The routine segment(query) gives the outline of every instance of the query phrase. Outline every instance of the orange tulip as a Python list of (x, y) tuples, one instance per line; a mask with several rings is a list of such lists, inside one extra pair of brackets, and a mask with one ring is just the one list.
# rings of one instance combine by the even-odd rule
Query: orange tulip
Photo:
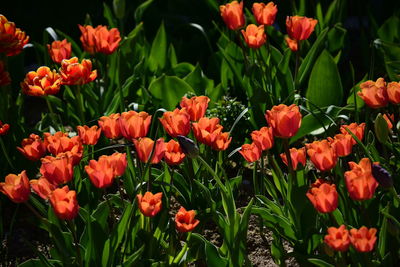
[(364, 226), (359, 229), (351, 229), (350, 232), (350, 240), (353, 247), (359, 252), (369, 252), (373, 250), (377, 239), (376, 236), (377, 230), (376, 228), (372, 228), (368, 229), (368, 228)]
[(68, 85), (82, 85), (91, 82), (96, 79), (97, 75), (97, 70), (92, 70), (92, 62), (87, 59), (83, 59), (80, 64), (77, 57), (72, 58), (67, 60), (67, 59), (62, 60), (61, 65), (60, 72), (62, 79), (62, 83)]
[(29, 40), (29, 36), (27, 36), (25, 32), (15, 26), (15, 23), (8, 21), (6, 17), (0, 14), (0, 54), (4, 52), (7, 56), (11, 56), (19, 54), (23, 49), (23, 47), (27, 44)]
[(189, 99), (185, 97), (182, 97), (182, 99), (180, 103), (181, 108), (185, 108), (188, 113), (189, 113), (191, 122), (192, 121), (197, 121), (204, 116), (208, 107), (208, 104), (210, 100), (207, 96), (195, 96)]
[(389, 100), (388, 96), (388, 92), (386, 87), (386, 83), (383, 78), (379, 78), (376, 82), (371, 81), (371, 80), (364, 82), (360, 84), (361, 91), (357, 93), (364, 101), (369, 107), (374, 108), (379, 108), (387, 106)]
[(186, 155), (185, 154), (182, 150), (179, 144), (179, 143), (172, 139), (166, 145), (166, 149), (164, 157), (165, 160), (168, 165), (177, 165), (181, 163), (184, 159)]
[[(153, 149), (154, 144), (153, 140), (147, 137), (145, 137), (137, 140), (135, 139), (133, 140), (139, 160), (145, 163), (147, 163), (148, 162)], [(156, 143), (153, 155), (151, 161), (152, 164), (156, 164), (159, 163), (164, 156), (166, 148), (165, 145), (163, 138), (159, 138), (156, 142)]]
[(352, 151), (353, 143), (353, 139), (351, 135), (347, 134), (337, 134), (332, 138), (328, 137), (328, 141), (329, 141), (332, 147), (334, 147), (338, 157), (344, 157), (349, 155)]
[(183, 207), (181, 207), (177, 213), (175, 217), (175, 222), (176, 228), (178, 231), (183, 233), (192, 231), (199, 223), (200, 221), (196, 219), (195, 218), (196, 213), (193, 209), (188, 211)]
[(137, 197), (138, 205), (140, 210), (143, 215), (149, 217), (153, 217), (158, 213), (159, 213), (162, 207), (162, 193), (157, 193), (153, 195), (151, 192), (146, 192), (143, 197), (142, 194), (138, 194)]
[(219, 119), (217, 118), (209, 118), (203, 117), (196, 123), (192, 123), (193, 131), (194, 135), (198, 142), (211, 146), (222, 131), (223, 127), (219, 124)]
[(350, 165), (351, 170), (344, 173), (345, 180), (347, 189), (351, 198), (358, 201), (370, 199), (372, 198), (378, 185), (378, 183), (372, 174), (372, 167), (369, 158), (362, 158), (358, 164), (354, 162), (349, 162), (349, 167)]
[(130, 140), (140, 138), (146, 136), (149, 130), (150, 125), (152, 116), (145, 112), (128, 111), (129, 112), (123, 112), (118, 120), (119, 122), (121, 133), (126, 139)]
[(50, 44), (47, 44), (47, 48), (50, 56), (53, 61), (54, 62), (59, 64), (61, 63), (63, 59), (69, 59), (71, 56), (71, 43), (65, 39), (61, 41), (53, 41), (50, 46)]
[(385, 114), (384, 113), (383, 117), (385, 120), (388, 126), (388, 129), (392, 129), (393, 127), (394, 118), (394, 114), (392, 114), (388, 116)]
[(83, 153), (83, 146), (81, 140), (79, 136), (75, 136), (71, 138), (69, 138), (67, 133), (60, 132), (56, 132), (53, 136), (49, 133), (44, 133), (44, 137), (45, 143), (49, 152), (55, 156), (57, 156), (61, 153), (70, 152), (70, 156), (72, 156), (73, 162), (73, 166), (79, 163), (82, 157)]
[(85, 166), (85, 170), (89, 177), (93, 185), (98, 188), (105, 188), (110, 186), (113, 182), (115, 177), (113, 168), (106, 156), (101, 156), (98, 161), (94, 160), (90, 160), (89, 165)]
[(343, 252), (347, 251), (350, 245), (350, 242), (349, 231), (347, 230), (345, 225), (341, 225), (339, 228), (333, 227), (329, 227), (328, 230), (328, 234), (325, 236), (324, 241), (325, 243), (334, 250)]
[(4, 124), (1, 120), (0, 123), (0, 136), (5, 135), (8, 133), (10, 126), (9, 124), (5, 123)]
[(261, 25), (271, 25), (274, 23), (276, 15), (278, 11), (277, 6), (272, 2), (267, 3), (269, 4), (261, 3), (253, 3), (252, 10), (253, 13), (257, 23)]
[(231, 138), (229, 132), (220, 132), (222, 133), (218, 134), (211, 146), (214, 150), (221, 151), (225, 151), (229, 146), (232, 140), (232, 136)]
[[(303, 167), (306, 165), (306, 151), (305, 147), (303, 147), (298, 149), (294, 148), (289, 149), (292, 163), (292, 166), (293, 170), (296, 170), (300, 162)], [(283, 162), (288, 166), (287, 158), (285, 153), (281, 153), (280, 156)]]
[(125, 172), (127, 165), (126, 153), (121, 153), (115, 152), (115, 153), (109, 156), (107, 156), (107, 159), (112, 167), (114, 172), (114, 175), (118, 177), (123, 175)]
[(181, 109), (176, 108), (173, 112), (168, 111), (164, 113), (162, 118), (159, 119), (161, 123), (166, 131), (170, 136), (175, 138), (179, 135), (185, 136), (189, 134), (190, 130), (190, 116), (187, 112), (185, 108)]
[(58, 188), (53, 191), (50, 197), (50, 202), (57, 217), (64, 220), (71, 220), (75, 218), (78, 214), (79, 208), (78, 202), (76, 196), (76, 191), (70, 190), (68, 186), (64, 186), (63, 188)]
[[(365, 123), (362, 123), (358, 125), (357, 123), (352, 123), (349, 125), (342, 125), (340, 129), (341, 133), (345, 134), (349, 134), (349, 133), (346, 129), (350, 130), (361, 142), (363, 139), (365, 127)], [(353, 137), (352, 141), (353, 145), (357, 143), (355, 139)]]
[(5, 177), (5, 182), (1, 182), (0, 185), (0, 191), (9, 197), (13, 202), (18, 203), (24, 202), (28, 200), (29, 198), (30, 193), (30, 189), (29, 180), (26, 174), (25, 170), (20, 173), (21, 174), (16, 175), (14, 174), (10, 174)]
[(261, 157), (262, 152), (261, 148), (254, 143), (250, 143), (252, 144), (246, 144), (242, 145), (241, 149), (239, 152), (245, 159), (246, 161), (250, 162), (254, 162), (260, 159)]
[(294, 51), (298, 51), (298, 41), (294, 39), (288, 38), (290, 37), (285, 37), (285, 42), (286, 40), (287, 45), (290, 49), (290, 50)]
[(38, 160), (43, 157), (46, 153), (46, 146), (38, 135), (34, 134), (32, 134), (27, 138), (23, 139), (21, 143), (22, 149), (21, 147), (17, 147), (18, 150), (28, 159), (32, 161), (34, 161)]
[(97, 53), (112, 54), (118, 47), (121, 40), (120, 33), (117, 28), (113, 28), (108, 31), (107, 26), (100, 25), (94, 28), (90, 25), (82, 26), (78, 25), (82, 34), (80, 38), (83, 45), (85, 51), (89, 52), (91, 54)]
[(337, 161), (337, 154), (334, 147), (331, 146), (327, 140), (323, 140), (321, 141), (314, 141), (314, 142), (310, 144), (306, 144), (307, 152), (312, 162), (317, 169), (321, 171), (327, 171), (331, 169), (336, 165)]
[(295, 135), (300, 127), (302, 118), (302, 116), (297, 105), (293, 104), (291, 106), (287, 106), (283, 104), (273, 107), (271, 110), (266, 111), (265, 117), (271, 128), (272, 126), (274, 136), (284, 138), (289, 138)]
[(24, 94), (34, 96), (40, 96), (53, 95), (58, 93), (62, 82), (61, 77), (55, 70), (51, 71), (49, 67), (39, 67), (36, 72), (31, 70), (26, 76), (23, 82), (21, 82), (21, 86)]
[(332, 212), (337, 209), (338, 203), (338, 194), (336, 190), (336, 185), (328, 183), (328, 182), (322, 179), (317, 179), (312, 185), (306, 194), (306, 195), (313, 205), (318, 212), (324, 213), (328, 213)]
[(78, 133), (80, 138), (81, 138), (82, 143), (86, 145), (93, 145), (97, 144), (99, 138), (101, 133), (101, 129), (96, 126), (96, 125), (89, 128), (89, 127), (85, 125), (83, 126), (77, 126)]
[(243, 12), (243, 2), (238, 3), (237, 1), (232, 1), (232, 2), (225, 5), (222, 5), (219, 7), (221, 16), (223, 20), (227, 26), (230, 30), (236, 30), (244, 26), (245, 22), (245, 20)]
[(387, 89), (388, 98), (391, 103), (395, 104), (399, 104), (400, 102), (400, 83), (398, 82), (392, 82), (388, 84)]
[(119, 123), (118, 118), (119, 120), (120, 115), (119, 113), (115, 113), (108, 116), (103, 116), (99, 118), (98, 124), (100, 127), (105, 136), (110, 139), (116, 139), (121, 137), (121, 132)]
[(315, 19), (299, 16), (293, 16), (291, 17), (287, 17), (286, 22), (286, 24), (287, 32), (290, 38), (299, 41), (308, 39), (311, 34), (314, 30), (315, 26), (319, 22)]
[(5, 86), (10, 84), (11, 82), (11, 80), (9, 72), (5, 70), (4, 62), (0, 60), (0, 86)]
[(256, 130), (251, 133), (251, 136), (254, 143), (258, 145), (258, 147), (260, 147), (262, 151), (268, 150), (268, 149), (272, 148), (273, 144), (274, 144), (273, 131), (271, 127), (263, 127), (259, 130)]
[(253, 24), (251, 24), (246, 27), (246, 30), (241, 31), (245, 41), (250, 48), (257, 49), (263, 45), (266, 41), (266, 35), (264, 31), (264, 25), (257, 26)]
[(40, 173), (48, 180), (53, 184), (63, 184), (67, 183), (72, 180), (73, 176), (73, 159), (69, 154), (65, 153), (60, 153), (57, 157), (47, 156), (41, 159), (42, 164), (40, 168)]
[(30, 184), (34, 192), (40, 196), (43, 199), (47, 200), (50, 196), (53, 191), (57, 188), (57, 186), (49, 182), (45, 177), (42, 177), (37, 180), (38, 179), (34, 179), (30, 180)]

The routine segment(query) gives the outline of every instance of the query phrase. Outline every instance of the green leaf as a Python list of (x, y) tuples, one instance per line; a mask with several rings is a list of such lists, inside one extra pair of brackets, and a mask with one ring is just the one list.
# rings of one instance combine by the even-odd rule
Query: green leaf
[(309, 260), (308, 258), (308, 261), (317, 266), (322, 267), (334, 267), (334, 265), (330, 264), (325, 261), (321, 259), (314, 258), (310, 258)]
[(336, 65), (331, 55), (325, 49), (319, 57), (316, 62), (313, 68), (310, 76), (308, 88), (306, 94), (306, 98), (316, 105), (320, 107), (325, 107), (331, 105), (340, 105), (342, 101), (343, 95), (343, 90), (340, 76)]
[(145, 11), (151, 4), (154, 0), (147, 0), (141, 4), (136, 8), (134, 16), (137, 23), (141, 21), (144, 13)]
[(400, 45), (395, 43), (388, 42), (378, 39), (374, 41), (374, 45), (379, 48), (382, 52), (384, 56), (384, 61), (387, 73), (388, 73), (390, 80), (395, 81), (399, 81), (400, 79)]
[[(381, 225), (379, 230), (378, 247), (378, 251), (381, 258), (384, 258), (386, 249), (386, 238), (387, 234), (388, 218), (385, 216), (384, 215), (383, 221)], [(387, 212), (389, 208), (388, 206), (384, 208), (384, 211)]]
[(154, 97), (161, 102), (162, 107), (168, 110), (173, 110), (180, 101), (182, 97), (188, 92), (194, 92), (191, 86), (183, 80), (175, 76), (170, 76), (162, 75), (161, 77), (153, 81), (150, 85), (148, 90)]
[(375, 134), (379, 142), (380, 142), (383, 144), (384, 144), (388, 141), (389, 137), (389, 130), (388, 125), (381, 113), (379, 113), (376, 118), (374, 122), (374, 128)]
[(103, 3), (103, 15), (106, 20), (107, 20), (109, 28), (114, 28), (116, 27), (116, 23), (113, 17), (112, 11), (111, 10), (108, 5), (104, 2)]
[(126, 0), (113, 0), (113, 9), (115, 14), (118, 19), (123, 19), (125, 14), (126, 2)]
[(18, 265), (18, 267), (35, 267), (52, 266), (62, 266), (62, 262), (57, 260), (53, 260), (49, 259), (48, 262), (51, 265), (44, 265), (44, 262), (39, 259), (30, 259)]
[(388, 42), (399, 42), (400, 40), (400, 31), (399, 27), (400, 23), (400, 19), (396, 16), (392, 16), (388, 19), (387, 19), (379, 29), (377, 33), (380, 39), (381, 39)]
[(158, 71), (163, 69), (166, 65), (167, 59), (167, 39), (165, 30), (164, 25), (164, 23), (162, 23), (158, 31), (154, 40), (153, 41), (148, 61), (148, 66), (150, 71), (154, 73)]
[(201, 69), (201, 67), (197, 64), (194, 70), (184, 78), (184, 82), (185, 80), (194, 90), (197, 96), (198, 95), (204, 95), (206, 91), (211, 91), (214, 86), (214, 81), (206, 77)]
[(142, 245), (136, 252), (129, 256), (125, 262), (124, 261), (123, 266), (133, 266), (133, 264), (134, 264), (136, 260), (138, 260), (141, 255), (143, 252), (145, 248), (145, 245)]
[(337, 23), (333, 28), (329, 30), (327, 38), (328, 48), (329, 52), (333, 53), (337, 52), (342, 49), (343, 49), (345, 40), (345, 37), (347, 33), (347, 30)]

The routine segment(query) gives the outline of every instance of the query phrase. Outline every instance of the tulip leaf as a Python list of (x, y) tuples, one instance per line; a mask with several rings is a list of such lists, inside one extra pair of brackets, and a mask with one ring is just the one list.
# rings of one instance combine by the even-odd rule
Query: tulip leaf
[(327, 262), (321, 259), (314, 258), (311, 258), (307, 260), (313, 264), (313, 265), (321, 267), (334, 267), (334, 265), (330, 264)]
[(340, 105), (342, 101), (343, 95), (343, 90), (340, 76), (336, 65), (331, 55), (325, 50), (323, 51), (317, 60), (313, 68), (310, 76), (308, 88), (306, 94), (307, 99), (317, 106), (321, 107), (325, 107), (331, 105)]
[(197, 96), (198, 95), (204, 95), (205, 93), (206, 92), (211, 91), (214, 86), (214, 81), (206, 77), (201, 69), (201, 67), (197, 64), (193, 71), (187, 75), (184, 79), (194, 90)]
[(108, 5), (104, 2), (103, 3), (103, 15), (106, 20), (107, 20), (109, 28), (115, 28), (117, 26), (115, 20), (114, 20), (112, 12)]
[(164, 23), (161, 23), (160, 27), (153, 41), (148, 61), (148, 67), (150, 71), (154, 73), (161, 70), (166, 66), (167, 58), (167, 39), (165, 30)]
[(374, 122), (374, 129), (376, 137), (380, 143), (384, 144), (388, 141), (389, 137), (389, 130), (388, 125), (385, 119), (382, 115), (383, 114), (379, 113), (376, 118)]
[(147, 0), (141, 4), (136, 8), (134, 16), (137, 23), (143, 20), (142, 19), (142, 18), (145, 11), (152, 3), (155, 0)]

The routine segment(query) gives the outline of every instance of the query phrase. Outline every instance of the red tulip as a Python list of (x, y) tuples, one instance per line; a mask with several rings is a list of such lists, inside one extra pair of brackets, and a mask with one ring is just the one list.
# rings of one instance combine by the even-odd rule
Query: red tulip
[(244, 26), (245, 22), (245, 20), (243, 12), (243, 2), (238, 3), (237, 1), (232, 1), (232, 2), (225, 5), (222, 5), (219, 7), (221, 16), (223, 20), (227, 26), (230, 30), (236, 30)]
[(43, 157), (46, 153), (46, 146), (39, 136), (35, 134), (31, 134), (28, 138), (23, 139), (21, 143), (22, 149), (21, 147), (17, 147), (18, 150), (28, 159), (32, 161), (34, 161), (38, 160)]
[(175, 217), (175, 222), (176, 228), (178, 231), (183, 233), (192, 231), (199, 223), (199, 220), (195, 219), (196, 211), (192, 210), (187, 211), (184, 207), (181, 207), (177, 213)]
[(50, 197), (50, 202), (57, 217), (64, 220), (71, 220), (75, 218), (78, 214), (79, 208), (78, 202), (76, 196), (76, 191), (70, 190), (67, 185), (62, 188), (58, 188), (53, 191)]
[(358, 201), (370, 199), (372, 198), (378, 185), (378, 183), (372, 174), (372, 167), (369, 158), (362, 158), (358, 164), (354, 162), (349, 162), (349, 167), (350, 165), (351, 170), (344, 173), (345, 180), (347, 189), (351, 198)]
[(332, 212), (337, 209), (338, 203), (338, 194), (336, 190), (336, 186), (333, 184), (331, 184), (326, 181), (322, 179), (317, 179), (317, 181), (313, 183), (311, 188), (308, 191), (306, 195), (313, 205), (318, 212), (324, 213), (328, 213)]
[[(154, 143), (155, 143), (152, 139), (145, 137), (137, 140), (135, 139), (133, 140), (139, 160), (145, 163), (147, 163), (148, 162), (153, 149)], [(151, 161), (152, 164), (156, 164), (159, 163), (164, 156), (166, 148), (165, 149), (165, 144), (163, 138), (159, 138), (156, 142), (156, 144), (153, 155)]]
[(179, 135), (185, 136), (189, 134), (190, 130), (190, 116), (187, 112), (185, 108), (181, 109), (176, 108), (173, 112), (168, 111), (163, 114), (162, 118), (159, 119), (161, 123), (166, 131), (170, 136), (175, 138)]
[(351, 229), (350, 232), (350, 240), (353, 247), (359, 252), (369, 252), (373, 250), (377, 239), (376, 235), (377, 231), (377, 229), (376, 228), (372, 228), (368, 229), (368, 228), (364, 226), (359, 229)]
[(265, 117), (270, 127), (272, 127), (274, 136), (284, 138), (289, 138), (295, 135), (300, 127), (302, 118), (302, 116), (297, 105), (293, 104), (291, 106), (287, 106), (283, 104), (273, 107), (271, 110), (266, 111)]
[(137, 195), (137, 198), (139, 209), (143, 215), (149, 217), (153, 217), (158, 213), (161, 211), (162, 205), (162, 193), (157, 193), (153, 195), (151, 192), (146, 192), (143, 197), (141, 193)]
[(10, 174), (5, 177), (5, 182), (1, 182), (0, 185), (0, 192), (1, 192), (9, 197), (13, 202), (18, 203), (24, 202), (28, 200), (29, 198), (30, 193), (30, 189), (29, 180), (26, 174), (25, 170), (20, 173), (20, 174), (16, 175), (14, 174)]
[(190, 120), (193, 121), (197, 121), (204, 116), (208, 107), (208, 104), (210, 100), (207, 96), (195, 96), (189, 99), (185, 97), (182, 97), (182, 99), (180, 103), (181, 108), (185, 108), (188, 113), (190, 116)]
[(328, 234), (325, 236), (324, 241), (326, 244), (334, 250), (343, 252), (347, 251), (350, 245), (349, 231), (347, 230), (345, 225), (341, 225), (339, 228), (331, 227), (328, 228)]

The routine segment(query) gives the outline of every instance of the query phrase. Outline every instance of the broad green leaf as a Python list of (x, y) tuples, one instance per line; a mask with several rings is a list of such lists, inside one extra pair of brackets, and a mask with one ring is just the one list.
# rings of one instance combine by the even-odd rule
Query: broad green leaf
[(339, 24), (336, 24), (333, 28), (329, 30), (327, 37), (327, 41), (328, 47), (329, 52), (334, 53), (342, 49), (343, 49), (346, 35), (348, 31)]
[(389, 137), (389, 130), (388, 125), (385, 119), (382, 115), (383, 114), (379, 113), (376, 118), (374, 122), (374, 129), (376, 137), (380, 143), (384, 144), (388, 141)]
[(115, 20), (114, 20), (112, 12), (108, 5), (104, 2), (103, 3), (103, 13), (104, 19), (105, 17), (108, 23), (108, 26), (111, 28), (115, 28), (117, 26)]
[(387, 42), (391, 42), (398, 43), (400, 40), (400, 31), (399, 27), (400, 23), (400, 19), (396, 16), (392, 16), (388, 19), (387, 19), (379, 29), (377, 33), (380, 39), (381, 39)]
[(175, 65), (174, 65), (172, 70), (175, 75), (179, 77), (184, 77), (190, 74), (195, 68), (196, 67), (191, 64), (186, 62), (181, 62), (183, 63), (179, 63)]
[(156, 72), (163, 69), (166, 65), (167, 59), (167, 39), (165, 30), (163, 22), (160, 26), (160, 27), (152, 44), (150, 53), (148, 61), (148, 66), (150, 71), (152, 72)]
[(384, 56), (384, 61), (387, 73), (388, 73), (390, 80), (395, 81), (399, 81), (400, 79), (400, 45), (396, 43), (388, 42), (378, 39), (374, 41), (374, 45), (379, 48), (382, 52)]
[(194, 70), (183, 79), (185, 81), (193, 88), (197, 96), (198, 95), (204, 95), (205, 93), (206, 92), (211, 90), (214, 86), (214, 81), (206, 77), (201, 69), (201, 67), (197, 64)]
[(35, 267), (52, 266), (63, 266), (62, 262), (58, 260), (54, 260), (50, 259), (48, 260), (48, 264), (39, 259), (30, 259), (18, 265), (18, 267)]

